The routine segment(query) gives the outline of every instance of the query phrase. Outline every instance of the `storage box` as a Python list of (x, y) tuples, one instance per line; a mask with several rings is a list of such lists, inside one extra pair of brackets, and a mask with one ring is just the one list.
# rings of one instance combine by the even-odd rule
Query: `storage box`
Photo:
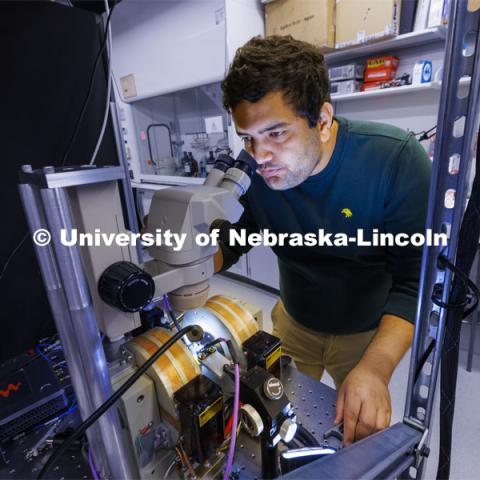
[(360, 88), (361, 91), (363, 92), (371, 90), (374, 90), (381, 89), (384, 82), (382, 81), (374, 81), (372, 82), (367, 82), (362, 84)]
[(329, 77), (332, 82), (347, 80), (362, 79), (364, 75), (365, 64), (349, 64), (341, 66), (329, 68)]
[(337, 0), (336, 5), (336, 25), (335, 42), (336, 48), (344, 48), (350, 46), (397, 35), (399, 31), (400, 5), (400, 0)]
[(334, 24), (335, 0), (276, 0), (265, 5), (265, 17), (266, 35), (291, 35), (296, 39), (305, 41), (324, 48), (327, 50), (335, 48), (335, 28)]
[(330, 93), (333, 95), (340, 95), (358, 92), (360, 90), (362, 83), (358, 81), (354, 80), (345, 80), (347, 81), (332, 82), (330, 86)]
[(383, 56), (379, 57), (375, 57), (367, 59), (367, 65), (365, 70), (364, 81), (369, 82), (388, 81), (394, 79), (396, 75), (398, 67), (399, 61), (398, 57), (394, 56)]
[(449, 10), (450, 4), (450, 0), (431, 0), (430, 3), (429, 13), (428, 17), (427, 28), (431, 28), (436, 27), (440, 25), (444, 25), (448, 23)]

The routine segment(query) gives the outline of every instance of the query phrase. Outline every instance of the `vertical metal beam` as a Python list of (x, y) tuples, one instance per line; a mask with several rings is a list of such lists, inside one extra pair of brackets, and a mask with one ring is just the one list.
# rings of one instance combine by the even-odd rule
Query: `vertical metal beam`
[[(80, 355), (75, 337), (71, 336), (72, 322), (54, 253), (51, 245), (38, 246), (35, 242), (34, 247), (54, 320), (56, 327), (61, 339), (65, 357), (68, 365), (72, 384), (75, 393), (82, 418), (86, 418), (94, 411), (89, 378), (83, 366), (78, 360)], [(31, 234), (40, 229), (48, 229), (38, 190), (27, 184), (20, 184), (19, 189), (22, 202)], [(95, 463), (99, 471), (108, 472), (106, 464), (106, 454), (101, 439), (98, 425), (94, 425), (87, 433), (88, 439), (94, 453)], [(23, 171), (31, 171), (31, 167), (24, 166)]]
[[(465, 205), (469, 168), (473, 154), (471, 148), (476, 125), (476, 117), (480, 92), (480, 54), (479, 41), (480, 11), (469, 12), (466, 0), (455, 0), (451, 3), (444, 61), (444, 71), (438, 117), (436, 142), (426, 227), (435, 233), (444, 232), (450, 236), (447, 248), (424, 246), (416, 320), (405, 411), (405, 421), (423, 430), (428, 429), (431, 419), (435, 391), (445, 331), (446, 309), (435, 305), (432, 299), (435, 290), (441, 290), (441, 302), (447, 303), (451, 288), (452, 272), (439, 266), (438, 259), (442, 255), (455, 264), (459, 231)], [(466, 35), (474, 32), (475, 52), (469, 57), (464, 56)], [(459, 98), (460, 79), (467, 76), (472, 77), (467, 97)], [(410, 474), (410, 479), (422, 476), (422, 464), (415, 474)]]
[[(77, 343), (76, 358), (72, 362), (78, 362), (86, 372), (93, 408), (98, 408), (111, 396), (112, 391), (107, 364), (102, 345), (90, 293), (78, 246), (67, 247), (63, 245), (60, 238), (60, 233), (63, 228), (69, 233), (73, 227), (69, 201), (64, 188), (44, 188), (40, 192), (50, 233), (52, 237), (54, 253), (58, 263), (61, 267), (60, 276), (64, 288), (66, 301), (71, 319), (70, 329), (65, 333)], [(126, 445), (126, 439), (123, 434), (117, 409), (111, 407), (98, 421), (101, 440), (106, 453), (109, 476), (115, 479), (137, 478), (138, 476), (130, 451)]]

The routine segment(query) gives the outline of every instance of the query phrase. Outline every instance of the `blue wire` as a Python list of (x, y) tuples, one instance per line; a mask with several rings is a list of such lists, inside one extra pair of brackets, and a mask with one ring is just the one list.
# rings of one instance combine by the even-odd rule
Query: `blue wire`
[(56, 362), (49, 357), (48, 355), (41, 351), (40, 346), (46, 345), (44, 344), (40, 344), (36, 346), (36, 352), (49, 363), (59, 367), (62, 368), (68, 368), (64, 365), (62, 365), (63, 361), (61, 362)]
[(62, 419), (70, 414), (78, 408), (78, 405), (76, 404), (76, 400), (73, 400), (72, 404), (70, 406), (67, 411), (63, 412), (62, 414), (57, 417), (51, 419), (46, 422), (41, 424), (34, 427), (33, 430), (34, 431), (38, 430), (46, 426), (46, 424), (50, 424), (61, 419)]
[(59, 418), (62, 418), (68, 415), (74, 411), (78, 408), (78, 405), (76, 404), (76, 400), (74, 400), (68, 410), (60, 415)]

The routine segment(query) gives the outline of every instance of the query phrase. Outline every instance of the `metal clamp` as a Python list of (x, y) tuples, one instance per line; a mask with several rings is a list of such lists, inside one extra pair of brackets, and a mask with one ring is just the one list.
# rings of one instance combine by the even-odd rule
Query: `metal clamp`
[(423, 460), (424, 456), (425, 458), (429, 456), (430, 450), (426, 443), (429, 431), (427, 427), (423, 432), (423, 433), (418, 445), (415, 450), (415, 468), (419, 469), (418, 468)]
[(339, 440), (343, 443), (343, 433), (344, 433), (343, 429), (344, 425), (342, 421), (341, 423), (330, 428), (325, 431), (323, 436), (325, 441), (326, 440), (331, 437), (335, 438)]

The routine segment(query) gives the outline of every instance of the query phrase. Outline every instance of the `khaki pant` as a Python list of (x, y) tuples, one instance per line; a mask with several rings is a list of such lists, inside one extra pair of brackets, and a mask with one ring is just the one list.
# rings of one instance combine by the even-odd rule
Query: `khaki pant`
[(331, 375), (338, 389), (348, 374), (358, 363), (375, 333), (377, 330), (348, 335), (339, 335), (323, 334), (309, 329), (296, 322), (287, 312), (281, 300), (279, 300), (274, 307), (271, 314), (273, 326), (273, 334), (281, 339), (283, 353), (292, 357), (298, 369), (303, 373), (315, 379), (320, 380), (325, 369)]

